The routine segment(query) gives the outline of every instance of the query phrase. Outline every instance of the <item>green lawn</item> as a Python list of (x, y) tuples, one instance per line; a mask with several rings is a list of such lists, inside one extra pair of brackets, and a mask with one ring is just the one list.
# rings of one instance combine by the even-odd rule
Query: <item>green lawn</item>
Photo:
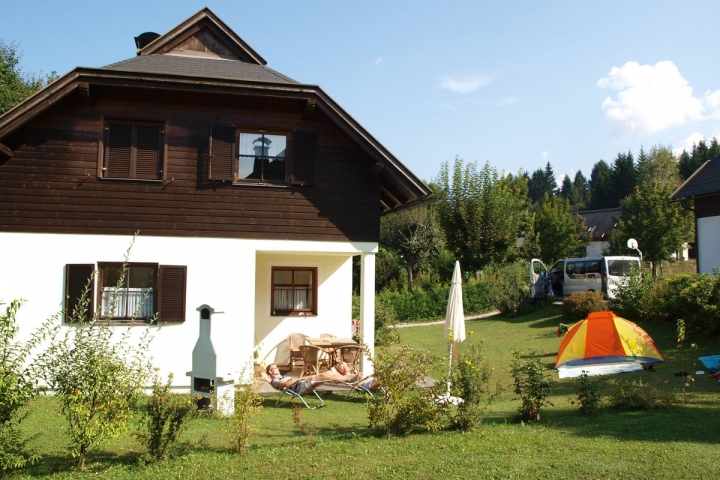
[[(29, 431), (41, 434), (33, 446), (45, 457), (39, 465), (14, 474), (11, 478), (98, 476), (105, 478), (506, 478), (577, 479), (644, 478), (702, 479), (717, 478), (720, 467), (720, 382), (699, 375), (689, 401), (669, 409), (643, 412), (604, 411), (595, 417), (582, 417), (570, 402), (574, 397), (572, 380), (559, 380), (551, 400), (556, 405), (545, 410), (540, 425), (524, 425), (513, 422), (518, 403), (511, 392), (509, 368), (513, 349), (536, 353), (551, 368), (559, 341), (555, 333), (560, 320), (559, 307), (550, 307), (516, 319), (497, 316), (468, 322), (466, 330), (474, 332), (466, 343), (483, 341), (483, 349), (506, 391), (488, 410), (482, 427), (471, 433), (452, 431), (414, 433), (406, 437), (389, 439), (375, 437), (368, 430), (364, 403), (343, 401), (340, 396), (328, 395), (326, 408), (301, 413), (310, 437), (295, 426), (289, 407), (274, 407), (274, 398), (268, 398), (255, 422), (258, 429), (246, 454), (238, 456), (231, 451), (223, 420), (216, 418), (194, 419), (182, 438), (187, 450), (173, 459), (147, 466), (137, 464), (141, 447), (131, 436), (121, 437), (89, 454), (85, 472), (77, 474), (70, 471), (71, 460), (62, 452), (66, 441), (62, 419), (56, 415), (54, 398), (38, 398), (25, 425)], [(656, 368), (656, 373), (638, 372), (613, 376), (621, 380), (641, 379), (658, 384), (667, 391), (682, 392), (681, 380), (673, 374), (681, 369), (674, 328), (643, 325), (668, 361)], [(443, 325), (399, 329), (402, 341), (434, 353), (440, 358), (432, 373), (438, 376), (446, 367), (447, 346), (442, 339)], [(720, 342), (698, 338), (699, 355), (720, 354)], [(687, 353), (685, 371), (702, 368), (701, 364), (692, 367), (692, 356)], [(557, 378), (553, 369), (547, 372)]]

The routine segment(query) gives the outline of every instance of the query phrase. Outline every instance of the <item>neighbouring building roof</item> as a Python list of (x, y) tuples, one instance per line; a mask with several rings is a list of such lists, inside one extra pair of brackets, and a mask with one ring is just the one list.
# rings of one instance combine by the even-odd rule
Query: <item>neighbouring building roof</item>
[(670, 197), (672, 199), (680, 199), (720, 193), (720, 157), (718, 157), (707, 161), (690, 176)]
[(576, 214), (583, 217), (588, 231), (592, 234), (592, 241), (607, 241), (621, 216), (621, 208), (612, 208), (610, 209), (604, 209), (580, 211)]

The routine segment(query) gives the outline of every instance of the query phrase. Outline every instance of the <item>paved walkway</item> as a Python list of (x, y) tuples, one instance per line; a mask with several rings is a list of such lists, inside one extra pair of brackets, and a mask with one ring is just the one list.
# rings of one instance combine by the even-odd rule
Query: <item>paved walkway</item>
[[(414, 322), (405, 322), (399, 323), (394, 327), (399, 328), (413, 327), (433, 325), (444, 324), (446, 320), (438, 320), (438, 321), (418, 323)], [(478, 319), (485, 318), (496, 315), (500, 313), (497, 309), (496, 311), (487, 312), (483, 314), (472, 316), (466, 316), (465, 321)]]

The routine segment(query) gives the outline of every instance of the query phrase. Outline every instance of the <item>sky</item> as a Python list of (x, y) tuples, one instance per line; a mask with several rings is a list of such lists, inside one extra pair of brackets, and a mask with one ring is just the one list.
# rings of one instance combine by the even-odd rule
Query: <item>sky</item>
[(427, 182), (436, 179), (444, 161), (452, 165), (456, 157), (492, 166), (500, 172), (532, 172), (550, 163), (558, 179), (581, 171), (589, 180), (593, 165), (601, 159), (611, 164), (618, 154), (664, 144), (679, 152), (700, 140), (720, 136), (720, 63), (716, 60), (713, 21), (719, 5), (714, 0), (557, 1), (484, 1), (368, 0), (358, 1), (132, 0), (122, 2), (75, 0), (70, 2), (26, 0), (3, 4), (0, 40), (17, 45), (23, 54), (20, 65), (25, 73), (64, 75), (77, 66), (100, 67), (135, 56), (134, 37), (146, 31), (165, 33), (207, 6), (268, 62), (269, 67), (300, 82), (319, 86), (416, 175)]

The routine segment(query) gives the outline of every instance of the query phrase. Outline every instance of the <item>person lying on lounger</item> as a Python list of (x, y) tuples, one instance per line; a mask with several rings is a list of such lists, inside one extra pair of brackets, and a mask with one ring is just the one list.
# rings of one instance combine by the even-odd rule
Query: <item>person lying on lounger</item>
[[(338, 377), (337, 379), (349, 383), (361, 382), (356, 384), (356, 385), (366, 390), (371, 391), (378, 390), (380, 387), (373, 375), (366, 378), (364, 378), (362, 372), (360, 372), (355, 375), (351, 374), (351, 370), (349, 366), (346, 362), (341, 362), (336, 364), (334, 368)], [(332, 369), (331, 371), (328, 373), (332, 373)]]
[(266, 372), (270, 379), (270, 383), (273, 388), (280, 390), (287, 388), (298, 394), (304, 393), (308, 393), (312, 391), (323, 383), (335, 380), (345, 380), (343, 375), (330, 371), (316, 374), (316, 375), (295, 379), (289, 376), (283, 376), (280, 372), (276, 364), (267, 365)]

